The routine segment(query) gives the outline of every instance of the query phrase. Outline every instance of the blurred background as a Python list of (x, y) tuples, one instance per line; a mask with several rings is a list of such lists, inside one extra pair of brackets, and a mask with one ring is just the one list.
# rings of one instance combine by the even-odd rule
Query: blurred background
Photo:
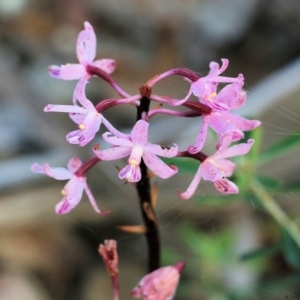
[[(128, 293), (147, 271), (147, 256), (144, 237), (119, 231), (117, 225), (137, 225), (142, 223), (134, 187), (119, 181), (115, 164), (122, 168), (124, 161), (101, 164), (89, 172), (88, 182), (101, 209), (113, 211), (109, 216), (99, 217), (93, 210), (86, 198), (68, 215), (56, 216), (53, 206), (60, 200), (63, 183), (30, 172), (30, 164), (48, 162), (53, 166), (65, 166), (71, 156), (78, 156), (84, 161), (92, 156), (92, 145), (102, 141), (100, 132), (95, 141), (83, 148), (67, 144), (64, 136), (76, 127), (65, 114), (45, 114), (42, 109), (48, 104), (70, 104), (75, 82), (51, 79), (46, 70), (50, 64), (77, 63), (75, 48), (78, 33), (83, 29), (83, 22), (88, 20), (94, 28), (97, 36), (97, 58), (111, 58), (117, 60), (117, 68), (112, 77), (129, 93), (136, 94), (141, 86), (154, 75), (175, 67), (187, 67), (204, 76), (209, 69), (209, 62), (227, 58), (231, 61), (225, 75), (236, 77), (238, 73), (244, 73), (248, 104), (239, 111), (245, 116), (263, 121), (259, 154), (283, 138), (298, 138), (300, 107), (298, 98), (300, 78), (300, 2), (296, 0), (88, 0), (0, 0), (0, 275), (0, 299), (49, 300), (81, 300), (112, 299), (110, 280), (96, 249), (104, 239), (116, 238), (119, 246), (121, 286), (121, 299), (129, 299)], [(254, 197), (247, 197), (247, 189), (238, 197), (215, 197), (212, 185), (201, 183), (195, 196), (189, 201), (181, 201), (176, 193), (176, 187), (184, 192), (194, 174), (182, 173), (166, 181), (155, 180), (159, 185), (157, 210), (163, 245), (163, 265), (172, 264), (179, 259), (187, 260), (187, 264), (175, 299), (196, 300), (249, 299), (299, 299), (300, 259), (299, 249), (285, 233), (283, 226), (274, 220)], [(296, 220), (300, 212), (299, 198), (297, 190), (299, 180), (299, 152), (293, 139), (284, 155), (271, 161), (266, 153), (264, 162), (257, 171), (268, 179), (273, 176), (264, 187), (291, 219)], [(193, 143), (195, 135), (200, 127), (199, 119), (174, 121), (159, 117), (151, 122), (150, 141), (168, 144), (177, 143), (182, 147)], [(131, 105), (109, 109), (105, 115), (120, 130), (129, 131), (135, 120), (135, 110)], [(161, 82), (155, 89), (155, 93), (180, 98), (186, 95), (189, 85), (181, 79), (173, 77)], [(116, 93), (105, 83), (93, 77), (87, 91), (88, 98), (97, 103), (102, 99), (118, 97)], [(213, 144), (208, 143), (205, 149), (211, 151)]]

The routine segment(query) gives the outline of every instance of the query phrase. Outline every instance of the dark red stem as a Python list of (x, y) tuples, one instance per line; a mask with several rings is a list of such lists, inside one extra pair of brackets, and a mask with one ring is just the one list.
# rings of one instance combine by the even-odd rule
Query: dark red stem
[[(150, 180), (148, 174), (148, 170), (143, 160), (142, 160), (140, 165), (142, 177), (140, 181), (136, 185), (137, 192), (140, 200), (140, 206), (145, 226), (147, 230), (145, 234), (147, 240), (148, 248), (148, 258), (149, 256), (148, 264), (149, 272), (152, 272), (160, 267), (160, 241), (158, 227), (154, 209), (152, 205), (151, 198), (151, 191)], [(137, 109), (137, 120), (141, 120), (144, 115), (148, 113), (150, 104), (150, 98), (143, 96)]]
[(202, 162), (209, 156), (203, 153), (204, 152), (199, 152), (195, 154), (192, 154), (187, 151), (182, 151), (177, 153), (176, 157), (186, 157), (195, 159), (201, 162)]
[(84, 177), (87, 171), (88, 171), (95, 165), (99, 162), (101, 161), (101, 159), (97, 157), (93, 157), (81, 165), (79, 169), (75, 172), (76, 176), (80, 177)]

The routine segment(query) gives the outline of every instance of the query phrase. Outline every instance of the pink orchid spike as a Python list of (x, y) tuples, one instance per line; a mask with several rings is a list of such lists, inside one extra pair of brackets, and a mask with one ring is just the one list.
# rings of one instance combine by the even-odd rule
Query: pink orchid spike
[(91, 77), (86, 68), (90, 65), (99, 68), (109, 74), (115, 70), (116, 64), (115, 60), (109, 59), (103, 59), (94, 61), (96, 53), (96, 37), (93, 28), (89, 22), (84, 22), (85, 29), (79, 33), (77, 41), (77, 47), (76, 51), (79, 64), (71, 64), (63, 65), (59, 66), (53, 65), (48, 68), (50, 76), (57, 79), (70, 80), (75, 80), (82, 79), (86, 80)]
[(239, 192), (238, 188), (233, 182), (229, 181), (226, 177), (230, 177), (234, 171), (236, 164), (226, 158), (243, 155), (247, 154), (250, 150), (255, 140), (250, 139), (245, 143), (243, 143), (229, 147), (232, 139), (231, 134), (228, 134), (223, 137), (222, 142), (217, 152), (213, 155), (206, 158), (200, 165), (192, 181), (187, 190), (183, 193), (178, 193), (182, 199), (189, 199), (195, 192), (202, 178), (207, 181), (212, 181), (219, 192), (225, 194), (235, 194)]
[(185, 263), (181, 261), (172, 266), (163, 267), (158, 269), (143, 277), (137, 286), (131, 291), (130, 295), (136, 298), (141, 298), (144, 300), (172, 300), (175, 294), (176, 290), (179, 280), (181, 271), (184, 267)]
[(64, 196), (60, 202), (56, 205), (55, 210), (57, 214), (65, 214), (70, 212), (80, 201), (82, 197), (84, 191), (85, 191), (95, 211), (100, 214), (105, 214), (110, 213), (107, 211), (103, 212), (99, 209), (93, 196), (86, 182), (86, 177), (76, 175), (76, 173), (82, 164), (81, 159), (74, 157), (69, 160), (68, 169), (59, 167), (57, 168), (51, 168), (48, 163), (42, 164), (44, 165), (33, 164), (31, 168), (32, 171), (37, 173), (44, 174), (55, 179), (60, 180), (69, 180), (62, 190), (62, 195)]
[(141, 178), (140, 164), (142, 159), (143, 159), (146, 165), (153, 173), (162, 178), (166, 179), (176, 174), (178, 170), (175, 166), (171, 167), (167, 165), (160, 159), (156, 156), (173, 157), (177, 155), (178, 149), (177, 145), (170, 148), (164, 148), (159, 145), (148, 143), (148, 131), (149, 123), (143, 120), (139, 120), (134, 126), (131, 132), (130, 138), (125, 138), (119, 135), (115, 136), (110, 136), (110, 133), (103, 134), (103, 139), (107, 142), (118, 147), (114, 147), (104, 150), (99, 150), (97, 146), (92, 151), (102, 160), (113, 160), (125, 157), (129, 155), (128, 163), (119, 173), (119, 179), (125, 179), (130, 182), (138, 182)]

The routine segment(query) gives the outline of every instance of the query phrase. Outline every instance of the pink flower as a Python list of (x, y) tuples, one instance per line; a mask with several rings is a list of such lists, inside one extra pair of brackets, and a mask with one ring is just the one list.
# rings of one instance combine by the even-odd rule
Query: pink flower
[(184, 262), (178, 262), (173, 266), (169, 266), (160, 268), (143, 277), (139, 283), (138, 286), (133, 289), (130, 294), (136, 298), (141, 298), (144, 300), (170, 300), (174, 297), (179, 280), (180, 276), (180, 272), (183, 268), (185, 264)]
[(199, 132), (194, 145), (189, 147), (188, 150), (190, 153), (195, 154), (201, 150), (205, 142), (209, 126), (217, 133), (218, 138), (217, 149), (219, 148), (225, 135), (231, 135), (232, 141), (238, 141), (244, 137), (243, 131), (248, 131), (252, 130), (261, 125), (261, 122), (257, 120), (249, 120), (242, 117), (238, 115), (233, 114), (227, 111), (221, 111), (214, 110), (209, 114), (202, 114), (202, 126)]
[[(84, 146), (92, 140), (93, 140), (97, 132), (99, 131), (102, 122), (111, 132), (115, 132), (116, 130), (104, 117), (101, 113), (98, 112), (90, 100), (87, 99), (85, 95), (85, 86), (88, 82), (85, 80), (81, 80), (77, 85), (74, 92), (74, 97), (73, 99), (74, 105), (56, 105), (48, 104), (44, 109), (45, 112), (62, 112), (69, 113), (70, 118), (78, 125), (79, 129), (71, 132), (66, 136), (67, 141), (72, 144), (77, 144), (80, 146)], [(76, 105), (77, 99), (82, 106)], [(122, 136), (127, 137), (127, 134)]]
[(92, 76), (88, 73), (86, 68), (90, 65), (98, 68), (104, 71), (109, 74), (113, 72), (116, 66), (116, 62), (111, 59), (103, 59), (94, 61), (96, 54), (96, 37), (93, 28), (89, 22), (84, 22), (85, 29), (79, 33), (77, 41), (77, 47), (76, 51), (79, 64), (71, 64), (63, 65), (59, 66), (53, 65), (49, 67), (49, 73), (53, 78), (67, 80), (77, 80), (83, 78), (87, 79)]
[(32, 171), (38, 173), (45, 174), (48, 176), (58, 180), (65, 180), (69, 179), (68, 183), (64, 187), (61, 193), (64, 196), (60, 202), (56, 205), (55, 210), (57, 214), (65, 214), (71, 211), (80, 201), (82, 197), (84, 191), (85, 191), (95, 211), (100, 214), (105, 214), (110, 213), (107, 211), (101, 212), (97, 205), (95, 200), (86, 182), (86, 177), (76, 175), (76, 173), (82, 164), (81, 160), (75, 157), (70, 159), (68, 163), (67, 169), (59, 167), (57, 168), (51, 168), (48, 163), (42, 164), (44, 165), (33, 164), (31, 168)]
[(97, 145), (93, 148), (94, 153), (102, 160), (113, 160), (125, 157), (129, 155), (128, 163), (119, 173), (119, 179), (125, 179), (130, 182), (138, 182), (141, 178), (140, 164), (142, 159), (150, 170), (158, 176), (165, 179), (170, 177), (177, 173), (178, 169), (174, 166), (171, 167), (167, 165), (155, 155), (166, 157), (173, 157), (177, 155), (178, 149), (177, 145), (170, 148), (164, 148), (159, 145), (148, 143), (148, 131), (149, 123), (143, 120), (139, 120), (132, 129), (130, 138), (125, 138), (118, 134), (111, 138), (109, 132), (103, 134), (103, 139), (107, 142), (118, 147), (113, 147), (106, 150), (99, 150)]
[[(221, 105), (216, 101), (210, 101), (210, 98), (212, 95), (215, 96), (217, 91), (217, 87), (219, 83), (235, 83), (234, 89), (240, 89), (243, 85), (243, 81), (244, 79), (242, 74), (239, 74), (237, 78), (235, 78), (220, 76), (226, 69), (229, 63), (228, 59), (222, 59), (222, 65), (219, 69), (219, 64), (215, 62), (210, 62), (210, 71), (208, 75), (200, 78), (194, 82), (191, 82), (191, 86), (187, 96), (183, 99), (172, 104), (175, 105), (180, 105), (187, 101), (192, 93), (199, 98), (199, 101), (213, 108), (220, 109), (226, 109), (226, 106)], [(233, 89), (233, 87), (230, 88)]]
[(202, 114), (203, 120), (201, 131), (200, 129), (194, 145), (189, 147), (188, 151), (193, 154), (199, 152), (202, 148), (206, 139), (208, 128), (209, 126), (218, 134), (218, 140), (217, 149), (222, 142), (223, 136), (231, 134), (232, 138), (232, 141), (238, 141), (244, 137), (243, 131), (250, 131), (261, 125), (261, 122), (257, 120), (249, 120), (229, 112), (230, 110), (239, 108), (246, 102), (246, 92), (242, 90), (239, 83), (234, 83), (226, 86), (217, 94), (214, 92), (204, 101), (206, 105), (210, 106), (212, 110), (209, 114)]
[(237, 186), (226, 178), (232, 175), (236, 165), (231, 161), (226, 159), (226, 158), (243, 155), (249, 152), (255, 140), (250, 139), (245, 143), (240, 144), (229, 147), (232, 139), (231, 135), (225, 135), (219, 148), (217, 152), (213, 155), (206, 158), (200, 165), (192, 181), (187, 190), (183, 193), (179, 193), (180, 197), (184, 199), (189, 199), (195, 192), (200, 182), (201, 178), (205, 180), (212, 181), (219, 192), (223, 194), (237, 194), (239, 191)]

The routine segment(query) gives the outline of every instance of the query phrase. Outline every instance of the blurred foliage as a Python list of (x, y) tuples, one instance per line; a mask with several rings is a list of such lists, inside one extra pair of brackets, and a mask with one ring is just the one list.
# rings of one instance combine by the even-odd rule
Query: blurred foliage
[[(300, 182), (296, 182), (285, 184), (278, 178), (261, 174), (259, 167), (270, 162), (276, 163), (277, 159), (300, 147), (300, 131), (298, 130), (293, 134), (289, 135), (262, 152), (260, 151), (263, 135), (262, 128), (258, 128), (249, 134), (246, 139), (251, 138), (255, 139), (255, 143), (248, 155), (235, 158), (236, 168), (234, 175), (231, 179), (239, 186), (240, 191), (239, 195), (227, 196), (222, 195), (210, 196), (194, 196), (197, 205), (223, 206), (229, 203), (223, 199), (229, 198), (229, 202), (246, 201), (255, 208), (254, 213), (266, 212), (272, 217), (263, 222), (258, 222), (261, 241), (261, 247), (247, 251), (239, 255), (234, 250), (237, 244), (233, 226), (223, 226), (216, 231), (208, 232), (191, 223), (182, 222), (177, 235), (186, 250), (190, 253), (185, 274), (178, 292), (178, 299), (187, 299), (185, 295), (189, 295), (189, 299), (226, 299), (230, 300), (261, 299), (298, 299), (295, 295), (300, 293), (298, 286), (300, 275), (300, 241), (299, 220), (293, 220), (277, 203), (275, 199), (276, 195), (283, 195), (291, 192), (295, 193), (300, 191)], [(249, 286), (229, 286), (226, 278), (237, 266), (248, 269), (253, 280), (249, 280)], [(193, 175), (199, 167), (199, 162), (189, 158), (168, 160), (177, 165), (181, 171)], [(165, 248), (163, 252), (164, 264), (171, 264), (175, 261), (180, 259), (180, 252)], [(275, 220), (278, 226), (274, 226)], [(298, 212), (294, 212), (296, 216)]]

